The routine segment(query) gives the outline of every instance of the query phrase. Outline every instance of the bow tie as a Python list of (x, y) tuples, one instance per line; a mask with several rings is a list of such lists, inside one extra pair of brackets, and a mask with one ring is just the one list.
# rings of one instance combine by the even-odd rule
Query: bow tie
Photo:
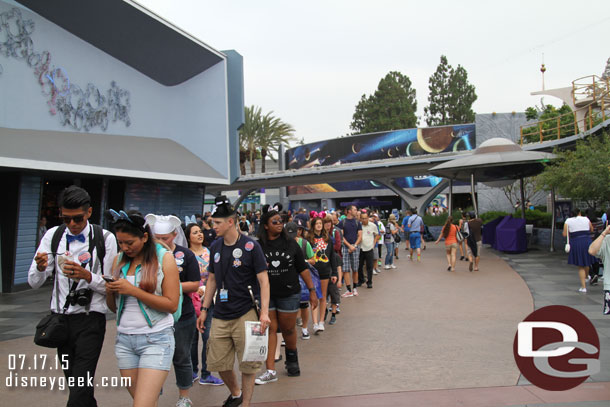
[(80, 241), (81, 243), (85, 243), (85, 237), (83, 234), (75, 235), (71, 235), (67, 234), (66, 236), (67, 240), (68, 243), (72, 243), (74, 241)]

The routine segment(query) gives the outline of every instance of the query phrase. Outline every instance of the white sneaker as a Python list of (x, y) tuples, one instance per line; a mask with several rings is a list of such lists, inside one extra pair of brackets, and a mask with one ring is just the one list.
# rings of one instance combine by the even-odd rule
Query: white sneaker
[(318, 325), (318, 331), (323, 332), (325, 330), (324, 323), (325, 322), (320, 322)]
[(587, 293), (587, 289), (585, 288), (580, 287), (578, 291), (582, 293)]
[(176, 407), (192, 407), (192, 401), (187, 397), (183, 397), (181, 396), (176, 404)]
[(320, 330), (319, 328), (319, 324), (315, 323), (313, 325), (313, 332), (316, 336)]
[(268, 370), (267, 370), (261, 375), (255, 379), (255, 384), (260, 385), (265, 385), (263, 384), (274, 382), (278, 380), (277, 376), (277, 372)]
[(396, 269), (397, 267), (397, 265), (396, 267), (393, 263), (390, 267), (393, 269)]
[(302, 339), (304, 340), (308, 340), (310, 339), (310, 335), (307, 329), (306, 328), (302, 328)]
[(384, 268), (385, 269), (387, 270), (391, 268), (390, 267), (389, 265), (385, 265)]
[(381, 273), (376, 269), (374, 269), (373, 272), (374, 275), (377, 275)]

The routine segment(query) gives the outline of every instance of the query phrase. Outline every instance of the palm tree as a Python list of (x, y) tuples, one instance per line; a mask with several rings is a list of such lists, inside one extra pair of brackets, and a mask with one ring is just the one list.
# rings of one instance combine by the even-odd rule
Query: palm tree
[(270, 112), (263, 116), (262, 119), (257, 140), (257, 144), (260, 148), (260, 152), (262, 164), (261, 172), (266, 172), (266, 165), (265, 160), (268, 155), (274, 162), (276, 159), (272, 153), (279, 154), (280, 145), (283, 144), (289, 145), (291, 141), (296, 141), (296, 138), (294, 134), (294, 128), (289, 124), (282, 122), (279, 118), (275, 118), (272, 114), (274, 112)]
[(240, 138), (240, 169), (242, 175), (246, 175), (246, 169), (245, 164), (246, 160), (250, 161), (251, 169), (251, 173), (255, 173), (255, 160), (257, 153), (256, 143), (261, 123), (261, 117), (262, 115), (260, 107), (251, 106), (245, 108), (245, 121), (239, 132)]

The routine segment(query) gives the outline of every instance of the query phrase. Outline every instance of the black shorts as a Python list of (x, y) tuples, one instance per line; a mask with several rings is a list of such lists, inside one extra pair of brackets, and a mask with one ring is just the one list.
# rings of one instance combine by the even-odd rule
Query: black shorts
[(300, 304), (299, 308), (301, 309), (305, 309), (309, 308), (309, 302), (300, 302)]

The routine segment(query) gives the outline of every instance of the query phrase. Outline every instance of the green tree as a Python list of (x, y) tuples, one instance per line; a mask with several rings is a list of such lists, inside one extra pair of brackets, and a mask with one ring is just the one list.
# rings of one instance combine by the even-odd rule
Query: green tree
[(268, 155), (275, 162), (276, 160), (272, 153), (278, 153), (281, 144), (289, 145), (291, 141), (296, 141), (294, 134), (294, 128), (280, 119), (273, 116), (273, 111), (263, 115), (260, 107), (253, 106), (245, 107), (245, 121), (240, 130), (240, 169), (242, 175), (246, 175), (246, 162), (250, 162), (250, 173), (256, 173), (256, 159), (262, 158), (262, 166), (261, 171), (265, 173), (265, 160)]
[(434, 126), (471, 123), (475, 121), (475, 116), (472, 106), (477, 99), (477, 97), (474, 86), (468, 82), (468, 75), (466, 70), (460, 65), (455, 69), (449, 64), (446, 56), (442, 55), (440, 63), (435, 72), (429, 79), (429, 105), (424, 110), (427, 125)]
[(568, 105), (564, 104), (559, 108), (549, 104), (546, 105), (542, 104), (541, 107), (536, 106), (527, 108), (525, 112), (527, 120), (542, 122), (523, 129), (523, 139), (525, 143), (540, 142), (541, 133), (543, 139), (562, 138), (576, 134), (574, 126), (574, 116), (571, 109)]
[(257, 155), (257, 151), (256, 147), (258, 135), (262, 119), (261, 107), (250, 106), (245, 108), (245, 121), (239, 132), (240, 140), (240, 170), (242, 175), (246, 175), (246, 169), (245, 165), (246, 161), (249, 161), (251, 165), (251, 172), (255, 174), (255, 160)]
[(275, 163), (276, 159), (272, 153), (279, 154), (280, 145), (284, 144), (288, 146), (292, 142), (297, 140), (296, 136), (294, 136), (294, 128), (289, 124), (282, 122), (279, 118), (275, 118), (272, 114), (274, 112), (270, 112), (262, 117), (257, 139), (257, 143), (260, 150), (261, 162), (261, 171), (263, 174), (266, 170), (266, 165), (265, 160), (268, 155)]
[(417, 108), (416, 93), (408, 76), (392, 70), (381, 80), (375, 93), (369, 96), (363, 95), (356, 106), (350, 127), (356, 134), (410, 128), (417, 127), (417, 117), (415, 113)]
[(607, 132), (596, 136), (591, 136), (586, 140), (578, 141), (574, 150), (556, 150), (557, 160), (548, 164), (543, 172), (538, 177), (540, 186), (547, 189), (554, 187), (559, 194), (565, 197), (585, 201), (591, 207), (595, 208), (597, 202), (610, 200), (610, 168), (608, 158), (610, 154), (610, 137)]

